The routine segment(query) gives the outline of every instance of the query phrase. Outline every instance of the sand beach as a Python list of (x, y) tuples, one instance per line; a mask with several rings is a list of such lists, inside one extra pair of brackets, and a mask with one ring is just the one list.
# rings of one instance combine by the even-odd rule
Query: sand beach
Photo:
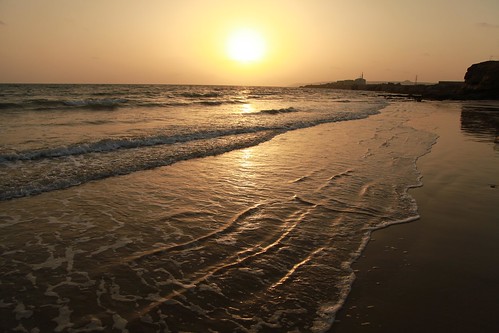
[(375, 231), (370, 242), (360, 258), (353, 266), (357, 276), (345, 305), (338, 315), (330, 333), (361, 332), (496, 332), (499, 328), (497, 313), (499, 306), (499, 267), (497, 257), (499, 250), (499, 153), (497, 141), (497, 102), (466, 102), (460, 103), (426, 102), (419, 108), (431, 110), (429, 117), (414, 119), (409, 123), (413, 126), (435, 131), (439, 137), (431, 152), (418, 160), (418, 168), (422, 173), (424, 186), (409, 191), (417, 201), (420, 220)]

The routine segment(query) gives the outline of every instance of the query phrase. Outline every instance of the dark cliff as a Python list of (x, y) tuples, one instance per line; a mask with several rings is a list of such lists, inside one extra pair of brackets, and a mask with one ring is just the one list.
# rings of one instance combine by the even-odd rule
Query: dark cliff
[(499, 99), (499, 61), (488, 61), (476, 64), (469, 67), (465, 75), (465, 84), (462, 93), (464, 97), (475, 99)]

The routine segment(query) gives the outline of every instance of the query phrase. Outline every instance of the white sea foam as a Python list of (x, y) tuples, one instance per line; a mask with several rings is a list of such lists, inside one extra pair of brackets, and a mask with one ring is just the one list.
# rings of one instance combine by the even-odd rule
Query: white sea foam
[(14, 310), (16, 320), (20, 320), (25, 318), (29, 318), (33, 315), (33, 311), (31, 310), (26, 309), (25, 305), (21, 302), (19, 302), (16, 306)]
[(61, 332), (74, 326), (74, 325), (71, 321), (71, 320), (70, 316), (73, 311), (66, 305), (59, 307), (59, 316), (53, 319), (57, 324), (57, 327), (53, 330), (56, 332)]
[(115, 251), (116, 250), (120, 248), (124, 247), (132, 242), (134, 242), (130, 239), (125, 237), (126, 238), (119, 239), (115, 241), (115, 243), (107, 245), (104, 245), (100, 247), (96, 250), (90, 253), (89, 256), (94, 256), (106, 251), (111, 250)]
[(113, 313), (113, 322), (114, 320), (113, 329), (115, 329), (119, 330), (123, 333), (127, 333), (130, 332), (126, 328), (128, 321), (119, 315), (120, 314), (115, 313), (114, 315)]

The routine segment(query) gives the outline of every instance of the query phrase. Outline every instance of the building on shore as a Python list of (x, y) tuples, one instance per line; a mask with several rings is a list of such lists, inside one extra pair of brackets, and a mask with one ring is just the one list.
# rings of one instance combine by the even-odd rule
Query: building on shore
[(363, 72), (360, 77), (356, 79), (352, 80), (353, 79), (347, 80), (339, 80), (339, 81), (322, 84), (316, 85), (308, 85), (304, 87), (312, 87), (329, 88), (338, 89), (357, 90), (361, 90), (367, 85), (367, 81), (363, 78)]

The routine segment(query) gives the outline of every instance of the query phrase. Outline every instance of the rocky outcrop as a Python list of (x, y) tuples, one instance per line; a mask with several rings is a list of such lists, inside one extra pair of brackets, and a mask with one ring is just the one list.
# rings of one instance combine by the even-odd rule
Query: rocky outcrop
[(469, 67), (465, 75), (465, 83), (463, 91), (463, 96), (468, 98), (477, 99), (499, 99), (499, 61), (487, 61), (481, 63), (475, 64)]

